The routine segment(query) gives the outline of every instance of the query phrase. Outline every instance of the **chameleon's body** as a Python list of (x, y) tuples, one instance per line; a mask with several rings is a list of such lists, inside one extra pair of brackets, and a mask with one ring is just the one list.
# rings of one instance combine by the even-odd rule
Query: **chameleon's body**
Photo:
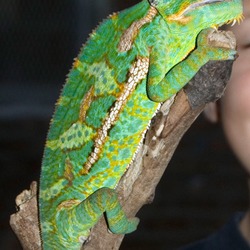
[(160, 103), (179, 91), (197, 71), (204, 64), (211, 59), (232, 59), (235, 52), (228, 49), (209, 48), (206, 41), (209, 31), (205, 31), (199, 36), (197, 48), (195, 50), (197, 35), (201, 30), (227, 22), (240, 17), (242, 12), (240, 0), (223, 1), (207, 0), (200, 1), (188, 0), (169, 0), (149, 1), (145, 0), (131, 8), (111, 16), (106, 20), (93, 32), (74, 63), (58, 102), (46, 143), (41, 175), (39, 207), (43, 246), (44, 250), (53, 249), (80, 249), (81, 243), (85, 241), (91, 228), (97, 221), (105, 210), (110, 230), (115, 233), (127, 233), (135, 230), (138, 223), (136, 218), (128, 220), (120, 207), (114, 189), (131, 162), (148, 126)]

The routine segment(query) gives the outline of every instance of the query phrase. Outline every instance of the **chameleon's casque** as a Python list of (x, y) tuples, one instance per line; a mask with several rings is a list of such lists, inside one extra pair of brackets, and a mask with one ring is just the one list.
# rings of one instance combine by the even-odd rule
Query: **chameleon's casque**
[(40, 220), (43, 249), (47, 250), (80, 249), (81, 244), (87, 239), (91, 228), (105, 211), (107, 216), (108, 226), (113, 233), (128, 233), (136, 229), (138, 222), (137, 218), (127, 219), (120, 206), (114, 189), (131, 162), (150, 121), (160, 104), (176, 93), (190, 80), (203, 64), (210, 60), (234, 59), (235, 51), (227, 49), (209, 47), (207, 40), (212, 28), (241, 18), (242, 8), (240, 0), (149, 0), (143, 0), (138, 4), (126, 10), (112, 15), (101, 24), (92, 34), (78, 56), (75, 60), (57, 104), (48, 135), (42, 165), (39, 199)]

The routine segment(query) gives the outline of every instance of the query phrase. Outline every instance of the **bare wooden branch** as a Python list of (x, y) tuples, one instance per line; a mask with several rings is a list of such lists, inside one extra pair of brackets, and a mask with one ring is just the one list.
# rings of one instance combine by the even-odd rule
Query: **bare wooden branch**
[(25, 190), (20, 194), (16, 198), (16, 204), (18, 209), (17, 213), (11, 215), (10, 220), (10, 224), (13, 230), (17, 236), (24, 250), (37, 250), (41, 249), (41, 242), (40, 237), (38, 217), (37, 200), (37, 182), (31, 182), (30, 190)]
[[(120, 182), (117, 188), (120, 200), (128, 217), (133, 217), (143, 205), (152, 202), (154, 195), (155, 189), (183, 135), (203, 109), (207, 102), (216, 100), (223, 94), (226, 82), (228, 81), (231, 71), (232, 61), (223, 61), (221, 62), (210, 62), (204, 66), (199, 72), (191, 81), (188, 87), (181, 91), (176, 96), (164, 103), (159, 111), (153, 119), (144, 141), (139, 149), (135, 159)], [(18, 236), (24, 249), (31, 250), (36, 250), (40, 249), (40, 240), (39, 236), (36, 194), (36, 186), (33, 182), (30, 192), (24, 191), (17, 200), (17, 204), (19, 207), (19, 212), (11, 216), (11, 225), (13, 229)], [(93, 229), (91, 234), (91, 238), (88, 243), (84, 245), (83, 250), (112, 249), (118, 249), (124, 236), (122, 235), (115, 235), (108, 232), (104, 216)], [(220, 47), (225, 43), (230, 43), (230, 45), (225, 45), (231, 48), (231, 44), (234, 44), (234, 38), (231, 33), (216, 33), (216, 38), (213, 39), (214, 46)], [(218, 44), (215, 43), (218, 38)]]

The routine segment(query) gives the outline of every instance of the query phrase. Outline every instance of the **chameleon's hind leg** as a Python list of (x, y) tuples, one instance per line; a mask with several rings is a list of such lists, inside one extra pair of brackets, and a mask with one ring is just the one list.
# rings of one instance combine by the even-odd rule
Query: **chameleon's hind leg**
[[(128, 219), (125, 214), (120, 204), (115, 190), (108, 188), (101, 188), (95, 192), (82, 202), (77, 205), (74, 200), (70, 200), (61, 205), (56, 217), (57, 225), (60, 225), (59, 229), (64, 237), (63, 237), (62, 241), (65, 246), (67, 245), (70, 249), (75, 249), (70, 246), (77, 243), (82, 243), (86, 241), (90, 233), (90, 229), (95, 225), (105, 211), (109, 229), (112, 233), (119, 234), (124, 234), (129, 233), (136, 230), (139, 220), (138, 218), (134, 218)], [(72, 242), (69, 242), (68, 239), (72, 239)]]
[(118, 197), (115, 190), (108, 188), (103, 188), (98, 190), (90, 196), (84, 201), (78, 205), (78, 209), (82, 210), (82, 213), (88, 217), (89, 219), (88, 223), (96, 224), (97, 221), (105, 211), (109, 228), (112, 233), (119, 234), (124, 234), (129, 233), (135, 231), (139, 222), (139, 219), (135, 217), (135, 218), (128, 219), (125, 214), (119, 202)]

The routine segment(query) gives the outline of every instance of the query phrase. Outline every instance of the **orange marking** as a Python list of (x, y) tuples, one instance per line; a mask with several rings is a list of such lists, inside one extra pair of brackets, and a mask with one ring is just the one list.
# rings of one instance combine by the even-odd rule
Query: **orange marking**
[(58, 205), (57, 209), (59, 210), (64, 209), (70, 209), (74, 206), (78, 205), (80, 202), (81, 201), (74, 199), (70, 199), (72, 200), (68, 200), (64, 201)]
[(86, 117), (87, 110), (88, 110), (92, 102), (94, 95), (94, 86), (92, 85), (89, 90), (85, 95), (83, 98), (80, 108), (79, 119), (80, 123), (81, 122), (85, 121)]
[(80, 64), (81, 63), (79, 59), (77, 58), (75, 58), (73, 63), (73, 67), (74, 69), (78, 68), (78, 67)]
[(64, 177), (69, 181), (69, 185), (71, 185), (73, 180), (74, 180), (74, 175), (72, 169), (73, 171), (73, 166), (69, 158), (66, 158), (65, 163), (65, 168)]
[(116, 20), (118, 18), (118, 14), (119, 13), (115, 12), (109, 15), (109, 16), (112, 20)]

